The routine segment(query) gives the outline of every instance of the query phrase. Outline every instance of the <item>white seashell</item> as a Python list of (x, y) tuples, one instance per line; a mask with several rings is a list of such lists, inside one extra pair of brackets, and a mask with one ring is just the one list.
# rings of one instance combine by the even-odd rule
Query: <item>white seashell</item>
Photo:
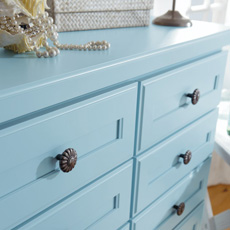
[[(33, 50), (34, 47), (33, 46), (32, 47), (28, 38), (25, 34), (17, 34), (13, 35), (4, 30), (0, 30), (0, 47), (3, 47), (7, 49), (12, 50), (17, 53), (22, 53), (24, 52)], [(34, 39), (39, 48), (42, 44), (44, 40), (44, 36), (45, 35), (41, 34), (37, 36)]]
[(21, 41), (25, 39), (25, 35), (24, 34), (20, 34), (12, 35), (6, 31), (2, 30), (0, 30), (0, 47), (3, 47), (8, 46), (13, 44), (17, 44), (21, 43)]
[[(44, 13), (46, 8), (47, 8), (46, 0), (0, 0), (0, 17), (9, 16), (7, 17), (12, 17), (16, 14), (24, 14), (25, 16), (19, 19), (27, 24), (28, 24), (28, 19), (31, 18), (35, 18), (38, 14), (43, 13)], [(30, 51), (34, 48), (30, 40), (29, 42), (29, 37), (28, 37), (24, 34), (20, 33), (16, 34), (11, 34), (3, 29), (0, 29), (0, 47), (3, 47), (14, 51), (19, 53), (27, 51)], [(42, 34), (35, 36), (34, 41), (39, 46), (41, 46), (44, 39), (44, 36)]]

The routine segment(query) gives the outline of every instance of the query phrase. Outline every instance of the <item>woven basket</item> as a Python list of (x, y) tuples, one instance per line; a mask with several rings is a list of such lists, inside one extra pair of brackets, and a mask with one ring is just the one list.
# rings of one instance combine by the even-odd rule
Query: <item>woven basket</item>
[(109, 28), (126, 27), (130, 27), (145, 26), (149, 25), (150, 11), (146, 10), (136, 11), (103, 12), (76, 13), (60, 14), (59, 13), (55, 14), (54, 18), (59, 32), (66, 31), (83, 30), (102, 29)]
[(81, 12), (110, 11), (114, 11), (135, 10), (149, 10), (153, 8), (153, 0), (48, 0), (48, 5), (52, 8), (55, 13), (74, 12)]
[(66, 31), (82, 30), (101, 29), (109, 28), (126, 27), (146, 26), (149, 25), (150, 10), (153, 6), (153, 0), (48, 0), (48, 4), (50, 8), (50, 13), (54, 20), (59, 32)]

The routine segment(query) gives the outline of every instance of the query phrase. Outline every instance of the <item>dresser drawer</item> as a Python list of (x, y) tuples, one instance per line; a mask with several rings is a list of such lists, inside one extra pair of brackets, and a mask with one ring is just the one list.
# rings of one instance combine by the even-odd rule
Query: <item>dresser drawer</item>
[[(172, 230), (201, 230), (202, 220), (203, 213), (204, 209), (204, 202), (203, 202), (190, 214), (176, 227)], [(167, 227), (165, 223), (163, 228), (163, 225), (160, 229), (170, 229), (168, 228)]]
[(105, 229), (112, 230), (116, 230), (129, 219), (131, 183), (132, 173), (132, 162), (129, 163), (95, 183), (78, 193), (58, 204), (53, 208), (42, 214), (37, 218), (30, 222), (15, 228), (15, 229), (30, 230), (39, 230), (43, 229), (46, 230), (50, 229), (55, 230), (94, 230), (100, 230)]
[[(139, 137), (138, 150), (139, 152), (148, 148), (181, 128), (216, 107), (219, 101), (222, 84), (224, 75), (226, 59), (226, 53), (224, 52), (218, 54), (185, 66), (146, 81), (142, 82), (142, 102), (141, 106)], [(190, 98), (185, 95), (192, 94), (196, 88), (200, 90), (200, 98), (197, 104), (193, 105)]]
[[(171, 229), (179, 223), (200, 203), (201, 203), (205, 195), (211, 158), (209, 157), (206, 161), (190, 173), (181, 181), (152, 205), (143, 212), (136, 217), (133, 221), (133, 229), (138, 230), (151, 230), (155, 229), (162, 230), (166, 230)], [(174, 206), (179, 206), (184, 201), (185, 207), (184, 212), (178, 217), (177, 212)], [(160, 227), (167, 221), (167, 228)], [(165, 181), (166, 184), (169, 181)]]
[[(1, 150), (4, 154), (3, 160), (0, 169), (0, 181), (1, 185), (0, 196), (0, 214), (6, 222), (1, 222), (3, 225), (1, 229), (5, 228), (11, 219), (10, 223), (17, 223), (30, 217), (41, 211), (56, 202), (60, 199), (83, 186), (132, 157), (133, 155), (137, 89), (135, 84), (125, 87), (56, 111), (0, 131), (0, 142)], [(74, 169), (68, 173), (64, 173), (59, 170), (59, 164), (55, 158), (59, 154), (69, 147), (76, 149), (78, 156), (78, 160)], [(22, 211), (19, 211), (20, 207), (24, 207)]]
[[(135, 198), (134, 214), (142, 210), (143, 209), (180, 180), (194, 168), (198, 166), (202, 162), (212, 153), (214, 140), (216, 122), (218, 111), (214, 110), (194, 123), (160, 144), (142, 156), (138, 157), (136, 161), (137, 163), (136, 167), (137, 171), (137, 184), (135, 192), (136, 200)], [(189, 153), (192, 157), (191, 160), (186, 162), (189, 158)]]

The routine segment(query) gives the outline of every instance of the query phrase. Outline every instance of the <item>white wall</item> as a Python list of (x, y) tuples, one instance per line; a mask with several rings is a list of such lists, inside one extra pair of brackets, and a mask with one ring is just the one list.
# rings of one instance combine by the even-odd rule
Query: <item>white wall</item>
[[(227, 6), (222, 10), (216, 10), (214, 11), (211, 9), (207, 11), (201, 12), (190, 12), (189, 15), (192, 20), (201, 20), (219, 22), (225, 22), (225, 24), (230, 26), (230, 0), (227, 2), (229, 2)], [(173, 8), (172, 7), (173, 0), (155, 0), (154, 3), (154, 8), (153, 13), (155, 17), (159, 16), (165, 13), (169, 10)], [(176, 3), (176, 10), (180, 11), (185, 17), (191, 5), (194, 6), (203, 4), (205, 0), (177, 0)], [(229, 54), (229, 59), (227, 63), (225, 80), (224, 83), (224, 88), (230, 89), (230, 56)], [(211, 3), (222, 1), (223, 2), (227, 0), (210, 0), (210, 4)], [(226, 10), (227, 8), (227, 13), (221, 11)], [(230, 37), (229, 40), (230, 42)]]
[[(171, 0), (155, 0), (154, 3), (154, 15), (158, 16), (163, 14), (165, 13), (170, 9), (172, 9), (172, 5), (173, 1)], [(191, 0), (177, 0), (176, 5), (176, 10), (180, 11), (183, 15), (185, 15), (187, 10), (191, 3)]]

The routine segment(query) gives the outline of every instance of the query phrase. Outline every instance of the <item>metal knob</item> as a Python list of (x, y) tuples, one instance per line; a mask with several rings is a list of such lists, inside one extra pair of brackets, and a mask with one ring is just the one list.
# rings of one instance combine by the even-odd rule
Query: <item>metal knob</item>
[(56, 159), (59, 160), (59, 165), (61, 170), (66, 173), (70, 172), (75, 166), (77, 162), (77, 153), (73, 148), (70, 148), (66, 149), (63, 153), (56, 156)]
[(195, 89), (193, 93), (191, 94), (187, 94), (186, 96), (191, 98), (191, 101), (193, 105), (197, 104), (200, 98), (200, 93), (199, 89)]
[(183, 213), (185, 209), (185, 203), (182, 202), (179, 206), (175, 205), (174, 204), (173, 208), (176, 209), (178, 217), (179, 215), (180, 217)]
[(191, 162), (192, 157), (192, 153), (189, 149), (185, 154), (180, 154), (179, 157), (182, 158), (183, 158), (183, 162), (185, 165), (189, 164), (190, 160)]

